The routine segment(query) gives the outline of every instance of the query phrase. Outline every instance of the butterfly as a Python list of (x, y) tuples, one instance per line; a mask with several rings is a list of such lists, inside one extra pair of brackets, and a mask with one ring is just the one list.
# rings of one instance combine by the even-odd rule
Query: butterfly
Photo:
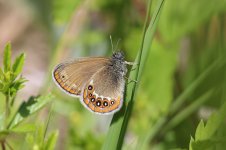
[(80, 102), (89, 110), (94, 113), (103, 115), (108, 114), (112, 114), (120, 110), (123, 104), (123, 96), (125, 84), (125, 78), (127, 71), (127, 65), (132, 65), (133, 63), (125, 61), (125, 57), (123, 52), (120, 51), (112, 53), (114, 54), (110, 57), (95, 57), (79, 58), (72, 61), (61, 63), (55, 67), (52, 73), (55, 82), (63, 91), (72, 96), (80, 98)]

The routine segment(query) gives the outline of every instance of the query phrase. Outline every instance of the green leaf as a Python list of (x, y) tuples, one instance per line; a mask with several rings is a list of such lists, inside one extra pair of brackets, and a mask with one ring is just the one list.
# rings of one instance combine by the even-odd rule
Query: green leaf
[(10, 71), (11, 61), (11, 45), (12, 44), (8, 43), (5, 48), (4, 51), (3, 63), (4, 67), (4, 72), (6, 72)]
[(203, 120), (201, 120), (196, 130), (195, 137), (195, 139), (202, 139), (203, 135), (202, 135), (205, 127), (204, 124)]
[(195, 139), (191, 139), (190, 141), (190, 145), (189, 149), (192, 150), (213, 149), (220, 143), (225, 143), (225, 135), (217, 134), (216, 134), (220, 129), (222, 126), (224, 129), (224, 119), (226, 115), (226, 101), (221, 107), (219, 111), (212, 114), (210, 118), (208, 120), (205, 126), (202, 120), (201, 120), (196, 130), (195, 137)]
[(54, 150), (57, 140), (58, 136), (58, 133), (59, 135), (58, 131), (56, 131), (52, 133), (48, 138), (45, 144), (45, 148), (43, 149), (48, 150)]
[(22, 124), (24, 125), (16, 126), (16, 127), (11, 129), (10, 131), (12, 131), (16, 133), (25, 133), (34, 131), (36, 128), (35, 124)]
[(194, 139), (191, 135), (189, 146), (189, 150), (193, 150), (192, 148), (192, 144), (194, 141)]
[(210, 140), (204, 140), (206, 141), (201, 141), (193, 142), (192, 145), (192, 149), (195, 150), (216, 150), (214, 149), (215, 145), (215, 142)]
[(24, 84), (27, 80), (21, 77), (20, 78), (14, 81), (11, 86), (10, 91), (12, 97), (14, 97), (17, 92), (24, 87)]
[(19, 109), (15, 115), (10, 122), (10, 124), (8, 126), (9, 129), (15, 128), (18, 125), (28, 117), (33, 114), (35, 113), (46, 105), (52, 100), (53, 96), (52, 94), (48, 94), (47, 96), (34, 97), (30, 97), (28, 101), (27, 102), (23, 102), (19, 108)]
[(24, 63), (25, 58), (25, 54), (23, 52), (21, 55), (17, 57), (12, 67), (12, 71), (13, 71), (15, 77), (19, 74), (21, 73)]

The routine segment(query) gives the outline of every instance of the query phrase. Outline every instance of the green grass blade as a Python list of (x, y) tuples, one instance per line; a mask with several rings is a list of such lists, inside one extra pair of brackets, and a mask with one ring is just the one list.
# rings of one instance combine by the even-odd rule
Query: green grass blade
[(48, 138), (45, 144), (45, 148), (43, 149), (48, 150), (54, 150), (55, 148), (55, 147), (57, 140), (59, 132), (57, 131), (56, 131), (52, 133), (51, 134)]
[(170, 129), (174, 127), (184, 120), (185, 119), (190, 115), (195, 112), (198, 108), (210, 98), (214, 91), (215, 90), (211, 90), (209, 91), (196, 100), (193, 100), (195, 101), (180, 112), (171, 120), (169, 122), (164, 128), (164, 130), (162, 130), (162, 133), (165, 133)]
[(3, 64), (4, 68), (4, 72), (6, 72), (10, 71), (11, 61), (11, 45), (9, 42), (5, 47), (4, 51)]
[(195, 81), (190, 84), (188, 88), (186, 88), (184, 92), (178, 97), (172, 105), (172, 106), (169, 113), (171, 114), (169, 115), (171, 115), (176, 112), (187, 99), (187, 98), (201, 83), (208, 77), (211, 72), (214, 72), (220, 68), (225, 65), (225, 61), (224, 60), (222, 64), (222, 59), (219, 59), (214, 62), (199, 76), (198, 77)]
[[(44, 135), (43, 136), (43, 140), (46, 138), (47, 131), (49, 126), (50, 120), (52, 116), (53, 110), (53, 105), (52, 105), (49, 113), (48, 118), (46, 122)], [(43, 141), (43, 142), (44, 142), (45, 141)]]
[[(110, 150), (121, 149), (123, 142), (128, 123), (131, 113), (133, 106), (134, 101), (137, 87), (137, 84), (133, 83), (134, 84), (128, 84), (126, 88), (126, 99), (125, 99), (128, 104), (127, 109), (124, 105), (121, 111), (115, 114), (112, 120), (111, 125), (104, 144), (102, 148), (104, 150)], [(143, 40), (141, 45), (141, 49), (138, 54), (135, 62), (138, 63), (138, 66), (133, 66), (134, 71), (130, 73), (130, 78), (133, 79), (140, 81), (139, 80), (141, 73), (141, 71), (146, 61), (146, 57), (148, 56), (148, 51), (150, 50), (152, 39), (153, 39), (157, 24), (163, 4), (164, 0), (159, 0), (154, 13), (152, 17), (152, 19), (150, 23), (146, 22), (145, 27), (146, 29), (147, 24), (149, 24), (147, 29), (144, 33)], [(150, 4), (147, 9), (150, 10)]]

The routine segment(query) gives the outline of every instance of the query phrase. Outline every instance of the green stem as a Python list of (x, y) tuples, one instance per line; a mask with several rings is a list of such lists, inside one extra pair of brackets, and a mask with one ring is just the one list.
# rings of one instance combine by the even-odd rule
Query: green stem
[(5, 128), (7, 124), (7, 121), (6, 121), (8, 117), (10, 114), (10, 96), (8, 93), (6, 96), (5, 109)]

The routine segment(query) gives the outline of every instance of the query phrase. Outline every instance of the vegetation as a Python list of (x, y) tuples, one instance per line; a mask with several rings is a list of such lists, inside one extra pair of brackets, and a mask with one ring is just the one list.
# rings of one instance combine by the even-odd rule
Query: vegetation
[[(0, 142), (2, 150), (13, 149), (27, 149), (40, 150), (63, 149), (67, 150), (82, 149), (93, 150), (100, 149), (105, 150), (126, 149), (148, 149), (159, 150), (178, 149), (201, 150), (224, 150), (226, 146), (226, 131), (224, 127), (226, 123), (226, 44), (226, 0), (209, 1), (201, 0), (196, 1), (186, 0), (181, 1), (173, 0), (169, 1), (159, 0), (150, 1), (124, 0), (108, 1), (104, 0), (86, 1), (77, 0), (25, 1), (20, 0), (20, 5), (15, 6), (11, 3), (4, 3), (2, 7), (13, 8), (11, 13), (15, 16), (21, 14), (27, 14), (22, 23), (16, 26), (23, 31), (12, 30), (9, 21), (6, 29), (0, 29), (0, 39), (5, 30), (14, 31), (8, 35), (10, 43), (0, 43), (0, 58), (2, 65), (0, 69)], [(66, 95), (53, 84), (51, 73), (54, 66), (65, 60), (90, 56), (110, 56), (112, 53), (109, 35), (113, 36), (113, 44), (120, 39), (118, 48), (125, 52), (127, 61), (132, 61), (137, 63), (130, 68), (127, 76), (137, 82), (127, 82), (123, 108), (113, 116), (106, 116), (94, 115), (84, 108), (77, 99)], [(40, 84), (38, 95), (32, 89), (35, 85), (35, 81)], [(21, 47), (26, 47), (27, 50), (15, 57)], [(40, 74), (46, 74), (42, 83)], [(11, 62), (11, 56), (16, 59)], [(30, 98), (24, 98), (27, 93)], [(24, 92), (25, 88), (31, 89)], [(33, 71), (39, 71), (39, 75)], [(27, 73), (31, 73), (32, 79)], [(13, 10), (20, 10), (15, 13)], [(39, 63), (41, 67), (37, 67)]]

